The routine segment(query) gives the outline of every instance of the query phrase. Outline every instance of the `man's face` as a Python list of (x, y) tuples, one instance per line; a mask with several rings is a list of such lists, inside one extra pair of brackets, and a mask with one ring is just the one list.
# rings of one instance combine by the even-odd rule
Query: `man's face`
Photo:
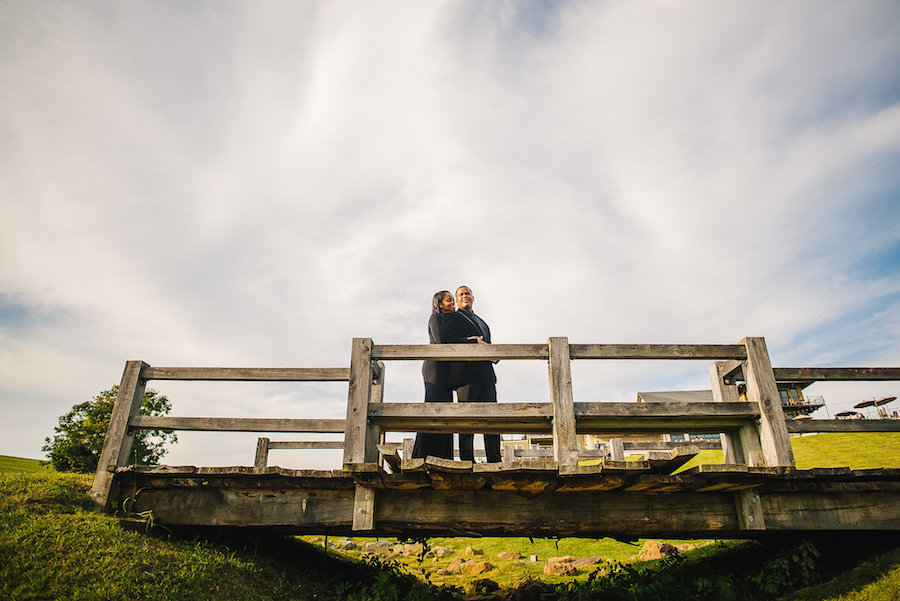
[(468, 287), (463, 286), (458, 289), (456, 293), (457, 303), (460, 308), (472, 311), (471, 310), (474, 302), (474, 297), (471, 291)]

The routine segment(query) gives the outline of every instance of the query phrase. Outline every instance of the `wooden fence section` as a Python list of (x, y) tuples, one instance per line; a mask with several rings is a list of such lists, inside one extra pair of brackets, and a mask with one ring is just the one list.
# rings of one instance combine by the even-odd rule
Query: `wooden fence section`
[[(864, 423), (830, 420), (785, 420), (777, 387), (779, 380), (900, 380), (900, 368), (773, 368), (763, 338), (746, 338), (736, 345), (676, 345), (570, 344), (566, 338), (551, 338), (546, 344), (442, 345), (376, 345), (368, 338), (355, 338), (348, 369), (160, 368), (131, 360), (126, 365), (92, 491), (93, 499), (104, 508), (129, 497), (136, 511), (152, 510), (159, 523), (206, 525), (269, 526), (301, 532), (335, 532), (556, 535), (733, 536), (767, 530), (900, 529), (900, 470), (795, 470), (789, 436), (790, 432), (837, 431), (900, 431), (900, 420), (868, 420)], [(348, 381), (346, 419), (150, 417), (138, 415), (146, 382), (153, 379), (233, 381)], [(548, 361), (549, 403), (422, 403), (384, 402), (385, 361), (425, 360), (541, 360)], [(573, 400), (571, 360), (710, 360), (713, 403), (599, 403)], [(344, 441), (259, 441), (253, 468), (126, 468), (134, 428), (344, 434)], [(553, 434), (553, 454), (536, 462), (525, 453), (506, 455), (503, 464), (476, 464), (432, 458), (414, 460), (397, 445), (382, 444), (387, 431), (522, 433)], [(576, 433), (674, 432), (720, 433), (727, 463), (671, 474), (699, 451), (695, 446), (647, 451), (643, 461), (621, 462), (623, 446), (612, 438), (599, 466), (579, 465), (588, 453), (577, 448)], [(343, 471), (305, 471), (266, 467), (269, 448), (343, 448)], [(746, 402), (739, 399), (736, 381), (746, 383)]]

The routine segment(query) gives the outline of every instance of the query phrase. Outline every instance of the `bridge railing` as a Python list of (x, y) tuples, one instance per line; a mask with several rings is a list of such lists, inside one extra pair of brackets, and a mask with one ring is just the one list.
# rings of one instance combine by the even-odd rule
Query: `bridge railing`
[[(115, 469), (127, 464), (134, 429), (312, 433), (343, 433), (344, 466), (379, 462), (378, 446), (387, 431), (412, 432), (553, 433), (553, 457), (563, 472), (576, 469), (579, 460), (575, 434), (661, 432), (721, 433), (726, 461), (758, 466), (794, 466), (789, 437), (790, 432), (837, 431), (900, 431), (900, 420), (873, 420), (855, 421), (825, 420), (785, 421), (776, 382), (782, 380), (900, 380), (900, 368), (772, 368), (763, 338), (744, 338), (740, 344), (723, 345), (603, 344), (569, 344), (567, 338), (550, 338), (546, 344), (519, 344), (375, 345), (370, 338), (353, 338), (350, 368), (203, 368), (153, 367), (141, 361), (127, 361), (92, 489), (94, 502), (106, 506)], [(146, 385), (151, 380), (310, 382), (348, 381), (347, 419), (240, 418), (218, 417), (155, 417), (138, 415)], [(385, 361), (438, 360), (542, 360), (548, 362), (549, 403), (411, 403), (383, 402)], [(574, 402), (572, 390), (571, 360), (657, 360), (709, 360), (714, 402)], [(740, 401), (736, 381), (742, 379), (746, 385), (745, 401)], [(282, 448), (325, 448), (313, 445), (290, 443)]]
[[(495, 433), (552, 433), (554, 456), (562, 471), (575, 469), (579, 460), (575, 433), (667, 432), (726, 433), (733, 455), (748, 458), (754, 465), (793, 466), (794, 462), (774, 374), (763, 338), (747, 338), (735, 345), (569, 344), (567, 337), (554, 337), (545, 344), (520, 344), (374, 345), (370, 338), (353, 339), (344, 448), (344, 465), (375, 463), (378, 458), (377, 445), (384, 431), (482, 432)], [(374, 391), (376, 361), (421, 360), (547, 360), (550, 403), (384, 403)], [(713, 360), (731, 375), (739, 366), (747, 385), (746, 401), (741, 401), (728, 387), (715, 396), (715, 402), (693, 403), (574, 402), (572, 390), (571, 361), (581, 359), (608, 360)], [(377, 370), (383, 381), (384, 369)]]

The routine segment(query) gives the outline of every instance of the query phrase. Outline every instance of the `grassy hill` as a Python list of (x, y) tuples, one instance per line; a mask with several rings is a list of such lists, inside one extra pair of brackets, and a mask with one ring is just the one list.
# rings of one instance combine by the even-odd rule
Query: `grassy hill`
[[(255, 600), (450, 599), (463, 597), (462, 586), (473, 588), (476, 578), (448, 580), (443, 588), (424, 582), (429, 573), (417, 558), (399, 560), (392, 567), (366, 562), (353, 553), (341, 554), (293, 537), (240, 537), (211, 540), (185, 531), (171, 532), (155, 527), (153, 536), (124, 530), (115, 518), (92, 511), (88, 498), (91, 476), (56, 473), (34, 460), (0, 456), (0, 597), (17, 600), (60, 599), (244, 599)], [(499, 569), (487, 575), (505, 586), (518, 585), (517, 592), (493, 592), (494, 597), (525, 599), (748, 599), (779, 598), (800, 601), (896, 601), (900, 587), (900, 547), (896, 541), (865, 536), (813, 541), (814, 547), (795, 546), (798, 541), (709, 546), (673, 561), (632, 563), (636, 549), (611, 540), (435, 539), (430, 542), (463, 548), (469, 544), (483, 548), (494, 564), (497, 550), (528, 545), (520, 550), (545, 556), (598, 554), (625, 564), (603, 563), (607, 576), (550, 579), (542, 576), (515, 579), (516, 562), (509, 562), (511, 577), (502, 576)], [(799, 466), (849, 465), (853, 467), (900, 467), (899, 434), (877, 435), (830, 434), (792, 439)], [(771, 590), (769, 596), (758, 596), (766, 582)], [(820, 580), (816, 586), (801, 588), (814, 580)]]

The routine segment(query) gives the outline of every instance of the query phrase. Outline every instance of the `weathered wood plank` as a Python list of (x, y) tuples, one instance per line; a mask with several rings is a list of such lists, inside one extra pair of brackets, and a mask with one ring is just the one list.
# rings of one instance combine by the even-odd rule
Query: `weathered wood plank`
[(551, 337), (548, 342), (549, 352), (549, 367), (550, 397), (553, 410), (552, 432), (553, 436), (554, 459), (565, 469), (578, 464), (576, 433), (568, 339), (564, 337)]
[(809, 420), (786, 420), (786, 428), (789, 433), (838, 432), (900, 432), (900, 420), (894, 419), (850, 420), (821, 420), (811, 419)]
[(388, 465), (393, 473), (400, 473), (401, 469), (401, 460), (397, 446), (382, 444), (376, 445), (382, 458)]
[(670, 432), (715, 433), (736, 429), (753, 421), (759, 415), (758, 408), (749, 403), (683, 402), (650, 403), (624, 402), (575, 402), (574, 407), (578, 433), (604, 433), (608, 434)]
[(350, 370), (346, 368), (230, 368), (208, 367), (148, 367), (142, 373), (143, 378), (149, 380), (233, 381), (265, 381), (288, 382), (311, 382), (348, 381)]
[(376, 359), (391, 360), (453, 360), (457, 361), (476, 360), (544, 359), (549, 358), (548, 350), (546, 344), (496, 344), (484, 345), (462, 344), (427, 344), (423, 345), (375, 345), (372, 350), (372, 357)]
[[(714, 402), (739, 402), (739, 397), (737, 386), (732, 383), (726, 383), (725, 377), (734, 370), (734, 365), (737, 361), (718, 361), (710, 364), (709, 370)], [(743, 450), (740, 446), (740, 441), (737, 432), (720, 433), (720, 441), (723, 452), (725, 463), (745, 462)]]
[(570, 355), (572, 359), (678, 359), (707, 360), (746, 359), (746, 348), (742, 345), (665, 344), (571, 344), (570, 349)]
[(775, 378), (764, 338), (748, 337), (742, 340), (747, 349), (747, 363), (744, 370), (746, 378), (747, 396), (749, 402), (758, 404), (760, 411), (759, 435), (766, 466), (794, 466), (794, 458), (789, 436), (785, 424), (785, 418)]
[(739, 490), (734, 493), (736, 514), (739, 526), (742, 530), (748, 530), (761, 531), (766, 529), (765, 516), (758, 491), (751, 489)]
[(429, 472), (458, 473), (472, 473), (474, 463), (471, 461), (456, 461), (433, 456), (428, 456), (425, 460), (425, 467)]
[(107, 509), (114, 476), (110, 470), (127, 463), (133, 439), (128, 427), (130, 422), (139, 414), (147, 382), (141, 378), (141, 371), (149, 366), (141, 361), (128, 361), (125, 367), (111, 415), (106, 437), (100, 455), (98, 465), (92, 487), (91, 498), (98, 507)]
[(353, 524), (352, 528), (354, 532), (366, 531), (370, 531), (374, 529), (376, 492), (374, 488), (369, 488), (358, 484), (355, 490), (353, 514)]
[(368, 424), (367, 413), (371, 399), (372, 381), (371, 356), (372, 342), (371, 338), (354, 338), (352, 342), (350, 376), (345, 431), (344, 464), (374, 462), (377, 458), (377, 448), (368, 444), (370, 440), (367, 430)]
[[(819, 531), (840, 530), (900, 530), (900, 473), (896, 470), (801, 470), (803, 478), (790, 477), (797, 472), (727, 466), (703, 466), (698, 475), (609, 474), (602, 466), (579, 466), (580, 474), (559, 477), (559, 485), (552, 494), (531, 494), (526, 490), (485, 488), (466, 490), (423, 490), (425, 473), (401, 475), (384, 474), (385, 486), (376, 493), (372, 534), (445, 535), (463, 534), (548, 536), (735, 537), (757, 536), (758, 532), (739, 514), (740, 504), (735, 495), (713, 491), (718, 475), (735, 491), (741, 485), (755, 484), (767, 530)], [(248, 467), (214, 468), (128, 468), (116, 472), (117, 489), (142, 492), (135, 495), (133, 511), (152, 511), (158, 524), (256, 526), (300, 533), (352, 533), (356, 488), (348, 476), (325, 471), (322, 478), (281, 477), (295, 471), (272, 468), (264, 475)], [(505, 475), (502, 471), (477, 474), (488, 479)], [(376, 471), (377, 465), (360, 466), (360, 473)], [(578, 486), (603, 492), (575, 492)], [(690, 492), (701, 483), (707, 492)], [(544, 477), (539, 472), (535, 478), (536, 485)], [(475, 473), (454, 476), (474, 477)]]
[(259, 468), (263, 468), (267, 467), (269, 447), (269, 439), (265, 437), (260, 437), (258, 439), (254, 463), (254, 467)]
[(679, 474), (675, 475), (655, 474), (642, 474), (630, 479), (627, 485), (623, 487), (623, 491), (634, 493), (638, 492), (645, 493), (664, 493), (664, 494), (697, 490), (705, 485), (705, 481), (699, 477)]
[(682, 442), (660, 441), (623, 441), (623, 447), (625, 451), (652, 450), (672, 450), (687, 446), (695, 447), (701, 450), (716, 450), (722, 448), (721, 443), (717, 442), (701, 440), (692, 440), (688, 443)]
[(822, 368), (808, 367), (806, 368), (773, 368), (775, 378), (779, 381), (895, 381), (900, 380), (900, 367), (828, 367)]
[(526, 460), (500, 463), (490, 463), (476, 464), (473, 468), (474, 473), (484, 475), (487, 481), (487, 485), (494, 490), (506, 490), (515, 491), (525, 494), (536, 494), (554, 490), (558, 483), (559, 464), (554, 461), (530, 461)]
[(285, 450), (334, 449), (342, 449), (344, 445), (343, 441), (270, 441), (268, 447), (270, 450), (275, 449)]
[(681, 467), (692, 459), (698, 454), (700, 450), (697, 446), (687, 445), (672, 450), (660, 451), (651, 451), (645, 457), (649, 464), (651, 471), (660, 474), (670, 474)]
[[(559, 481), (556, 491), (561, 492), (586, 491), (602, 491), (620, 488), (634, 475), (627, 472), (612, 470), (604, 470), (604, 464), (595, 465), (579, 465), (560, 474)], [(604, 462), (609, 466), (612, 462)]]
[(301, 419), (279, 418), (242, 418), (220, 417), (179, 417), (157, 416), (137, 416), (130, 419), (129, 427), (137, 429), (162, 429), (204, 431), (265, 432), (322, 433), (343, 433), (345, 428), (345, 419)]
[(607, 443), (607, 447), (609, 450), (609, 460), (616, 462), (624, 462), (625, 460), (624, 447), (622, 439), (617, 437), (611, 437)]
[(383, 487), (383, 478), (386, 474), (378, 463), (370, 462), (365, 463), (353, 463), (349, 464), (345, 463), (342, 470), (345, 474), (350, 476), (357, 484), (365, 487), (374, 489)]
[(371, 422), (389, 431), (501, 433), (516, 432), (549, 432), (552, 411), (550, 403), (391, 403), (370, 405), (368, 414)]

